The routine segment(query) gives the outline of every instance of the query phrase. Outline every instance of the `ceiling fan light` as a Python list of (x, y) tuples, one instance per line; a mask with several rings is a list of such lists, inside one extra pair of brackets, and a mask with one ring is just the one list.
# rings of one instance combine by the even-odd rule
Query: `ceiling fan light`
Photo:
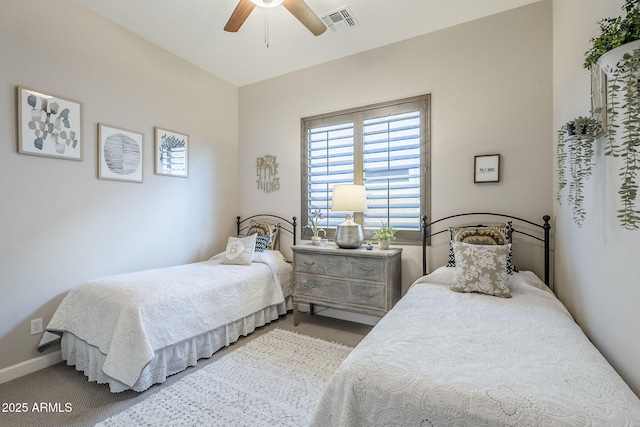
[(267, 8), (269, 8), (276, 7), (283, 3), (284, 0), (250, 0), (256, 5), (260, 7)]

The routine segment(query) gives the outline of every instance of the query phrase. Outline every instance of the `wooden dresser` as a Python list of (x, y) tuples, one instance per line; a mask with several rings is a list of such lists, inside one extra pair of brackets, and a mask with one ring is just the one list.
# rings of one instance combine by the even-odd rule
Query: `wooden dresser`
[(357, 249), (341, 249), (334, 245), (324, 246), (316, 246), (309, 244), (293, 246), (293, 258), (295, 289), (293, 299), (294, 325), (298, 325), (298, 303), (309, 303), (313, 315), (313, 304), (320, 304), (328, 307), (372, 315), (382, 316), (389, 311), (400, 298), (401, 288), (401, 248), (394, 248), (387, 250), (372, 249), (367, 251), (364, 247)]

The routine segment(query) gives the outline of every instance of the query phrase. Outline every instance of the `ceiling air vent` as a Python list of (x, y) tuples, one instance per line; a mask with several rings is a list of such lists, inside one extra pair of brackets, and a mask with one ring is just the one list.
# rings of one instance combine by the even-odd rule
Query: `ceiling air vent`
[(357, 27), (359, 25), (349, 8), (346, 6), (344, 6), (331, 12), (327, 13), (321, 17), (323, 21), (332, 31), (337, 32), (342, 32)]

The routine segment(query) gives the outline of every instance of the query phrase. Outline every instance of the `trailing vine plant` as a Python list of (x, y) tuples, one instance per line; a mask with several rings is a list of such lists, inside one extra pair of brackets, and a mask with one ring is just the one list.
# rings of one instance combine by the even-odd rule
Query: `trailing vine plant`
[[(611, 107), (607, 110), (609, 123), (608, 130), (608, 143), (605, 155), (622, 158), (622, 164), (619, 175), (621, 180), (619, 192), (622, 208), (617, 211), (621, 226), (626, 229), (633, 230), (640, 228), (640, 212), (636, 207), (636, 202), (638, 186), (637, 179), (640, 165), (640, 48), (630, 53), (625, 54), (619, 63), (609, 91), (611, 95)], [(617, 119), (621, 113), (622, 132), (620, 145), (616, 145), (615, 136), (618, 128)], [(615, 100), (621, 90), (623, 103), (620, 108), (622, 113), (618, 111), (619, 103)]]
[[(621, 182), (618, 193), (621, 201), (621, 209), (617, 210), (617, 216), (623, 228), (633, 230), (640, 229), (640, 212), (636, 206), (638, 188), (637, 179), (640, 168), (640, 81), (640, 49), (626, 53), (618, 63), (613, 76), (609, 76), (606, 93), (607, 102), (606, 113), (607, 117), (605, 156), (620, 158), (622, 163), (619, 174)], [(573, 139), (565, 137), (568, 126), (563, 126), (558, 132), (557, 160), (558, 164), (558, 191), (556, 197), (560, 203), (562, 190), (569, 180), (569, 193), (568, 200), (572, 206), (576, 222), (581, 226), (584, 216), (582, 186), (591, 173), (592, 167), (587, 164), (585, 159), (593, 149), (593, 134), (582, 137), (578, 134)], [(616, 18), (606, 18), (598, 21), (600, 33), (590, 40), (591, 47), (585, 54), (584, 68), (589, 69), (595, 66), (603, 55), (616, 48), (640, 39), (640, 0), (625, 0), (623, 7), (624, 15)], [(565, 161), (569, 163), (569, 178), (567, 178), (564, 168)], [(585, 143), (588, 147), (577, 147)]]
[[(597, 137), (602, 134), (602, 125), (593, 118), (581, 116), (562, 126), (557, 133), (558, 138), (557, 145), (557, 161), (558, 183), (556, 198), (558, 202), (562, 204), (562, 191), (569, 184), (567, 200), (572, 209), (574, 221), (580, 228), (585, 218), (584, 199), (583, 187), (586, 181), (593, 173), (593, 158), (595, 154), (594, 142)], [(568, 176), (565, 168), (568, 162)]]

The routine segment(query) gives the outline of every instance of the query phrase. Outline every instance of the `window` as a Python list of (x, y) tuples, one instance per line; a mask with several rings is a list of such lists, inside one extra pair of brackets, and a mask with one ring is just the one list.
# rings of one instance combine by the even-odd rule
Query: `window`
[[(308, 224), (313, 212), (319, 211), (323, 215), (318, 224), (326, 230), (329, 238), (334, 238), (336, 225), (344, 221), (345, 213), (331, 211), (332, 188), (336, 184), (351, 183), (364, 184), (367, 192), (368, 210), (362, 214), (356, 212), (354, 219), (365, 228), (365, 239), (370, 239), (369, 229), (377, 228), (383, 222), (387, 222), (397, 229), (397, 243), (420, 242), (420, 219), (423, 214), (428, 214), (429, 188), (428, 178), (429, 170), (430, 95), (423, 96), (302, 119), (303, 134), (302, 139), (302, 224)], [(309, 229), (303, 228), (302, 236), (308, 238), (311, 234)]]

